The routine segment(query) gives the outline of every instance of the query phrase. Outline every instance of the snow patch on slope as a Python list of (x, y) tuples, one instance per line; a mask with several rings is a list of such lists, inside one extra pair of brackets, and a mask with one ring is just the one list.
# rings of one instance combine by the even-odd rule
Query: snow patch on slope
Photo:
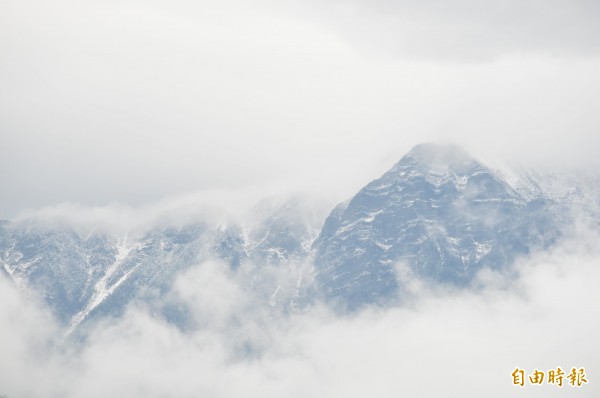
[(127, 239), (126, 235), (118, 245), (114, 263), (108, 268), (102, 278), (95, 284), (92, 296), (83, 310), (73, 316), (65, 335), (70, 335), (81, 322), (99, 305), (115, 291), (129, 276), (136, 268), (133, 268), (127, 272), (113, 284), (109, 286), (108, 282), (112, 276), (117, 272), (131, 251), (134, 249), (135, 245), (129, 245)]

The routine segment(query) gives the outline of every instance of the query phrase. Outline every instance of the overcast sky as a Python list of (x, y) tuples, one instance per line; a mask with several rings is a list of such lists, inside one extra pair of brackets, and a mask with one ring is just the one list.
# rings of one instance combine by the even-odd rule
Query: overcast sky
[(120, 203), (137, 206), (167, 197), (209, 190), (245, 199), (285, 191), (318, 192), (342, 200), (387, 169), (415, 144), (426, 141), (453, 141), (478, 154), (530, 158), (536, 163), (597, 166), (600, 118), (600, 3), (592, 0), (501, 1), (322, 1), (188, 1), (4, 0), (0, 6), (0, 218), (11, 218), (26, 208), (46, 206), (68, 201), (89, 205)]

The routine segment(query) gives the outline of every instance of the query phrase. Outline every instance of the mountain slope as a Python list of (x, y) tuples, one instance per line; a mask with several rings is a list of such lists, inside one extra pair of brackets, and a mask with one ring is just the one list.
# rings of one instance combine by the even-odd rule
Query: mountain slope
[[(284, 295), (276, 281), (272, 281), (272, 276), (263, 273), (263, 265), (285, 266), (291, 262), (308, 258), (310, 246), (318, 230), (320, 214), (312, 214), (316, 205), (305, 198), (294, 197), (274, 203), (266, 200), (258, 209), (252, 209), (252, 223), (245, 229), (234, 223), (220, 224), (214, 221), (191, 221), (183, 225), (134, 228), (128, 232), (101, 232), (76, 228), (66, 223), (37, 218), (16, 222), (0, 222), (0, 269), (22, 289), (37, 293), (46, 302), (70, 334), (83, 322), (97, 317), (119, 315), (132, 300), (153, 301), (167, 293), (176, 277), (184, 270), (209, 260), (216, 260), (235, 270), (242, 264), (248, 262), (260, 265), (248, 267), (247, 283), (255, 288), (273, 289), (264, 294), (269, 301)], [(185, 324), (176, 308), (160, 306), (167, 318)], [(296, 307), (301, 291), (288, 295)], [(281, 302), (280, 306), (285, 307), (290, 303)]]
[(58, 318), (72, 330), (91, 314), (97, 312), (116, 314), (144, 287), (165, 288), (178, 271), (209, 258), (218, 258), (234, 267), (238, 266), (245, 254), (241, 233), (234, 228), (222, 228), (203, 223), (197, 223), (179, 227), (156, 228), (145, 232), (132, 232), (123, 236), (92, 232), (82, 235), (67, 226), (50, 226), (34, 221), (13, 224), (5, 223), (0, 229), (0, 260), (4, 269), (17, 284), (37, 292), (55, 311)]
[(559, 237), (568, 218), (566, 208), (550, 198), (526, 196), (517, 191), (502, 177), (456, 147), (448, 145), (423, 144), (416, 147), (380, 178), (368, 184), (347, 203), (339, 205), (330, 215), (314, 245), (317, 280), (326, 297), (348, 309), (353, 309), (367, 303), (383, 302), (397, 295), (399, 288), (396, 266), (401, 263), (408, 265), (415, 274), (432, 281), (462, 285), (467, 284), (481, 267), (499, 268), (510, 264), (517, 256), (527, 254), (533, 249), (547, 247)]
[[(92, 225), (87, 231), (41, 218), (0, 223), (0, 269), (22, 289), (36, 292), (48, 303), (68, 331), (74, 331), (90, 319), (118, 315), (132, 301), (160, 301), (181, 271), (214, 258), (228, 267), (267, 303), (285, 310), (296, 310), (322, 296), (341, 310), (353, 310), (368, 304), (388, 303), (401, 297), (405, 283), (399, 269), (409, 268), (411, 274), (431, 282), (467, 287), (481, 268), (501, 269), (511, 265), (518, 257), (554, 244), (573, 225), (574, 213), (585, 214), (585, 218), (600, 225), (600, 178), (574, 175), (557, 175), (492, 169), (453, 145), (422, 144), (417, 146), (382, 176), (368, 184), (349, 200), (334, 207), (322, 226), (322, 204), (298, 196), (263, 201), (242, 220), (221, 224), (213, 219), (190, 220), (177, 225), (158, 225), (132, 228), (127, 232), (100, 232)], [(176, 323), (185, 323), (185, 314), (167, 305), (160, 309), (166, 318)]]

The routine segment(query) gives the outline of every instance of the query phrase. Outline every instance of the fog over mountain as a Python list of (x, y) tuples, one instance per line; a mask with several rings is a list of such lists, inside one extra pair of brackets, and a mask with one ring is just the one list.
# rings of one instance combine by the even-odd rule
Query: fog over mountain
[[(79, 397), (395, 397), (599, 397), (600, 273), (600, 111), (600, 3), (589, 0), (507, 1), (435, 0), (255, 0), (190, 1), (2, 0), (0, 12), (0, 398)], [(589, 383), (573, 387), (567, 375), (584, 369)], [(565, 371), (562, 389), (550, 382), (550, 369)], [(541, 386), (528, 378), (535, 370), (546, 372)], [(524, 386), (514, 385), (512, 372), (524, 370)]]
[[(428, 281), (467, 288), (481, 269), (505, 271), (519, 258), (554, 246), (576, 226), (577, 218), (584, 214), (594, 226), (600, 218), (598, 210), (597, 184), (598, 179), (572, 180), (558, 187), (555, 178), (529, 172), (508, 178), (501, 170), (493, 170), (454, 145), (422, 144), (414, 148), (381, 177), (368, 184), (348, 201), (335, 207), (325, 220), (324, 204), (301, 195), (263, 201), (239, 220), (206, 211), (198, 211), (194, 217), (159, 221), (111, 230), (88, 221), (86, 226), (70, 223), (68, 219), (40, 215), (3, 223), (0, 236), (3, 270), (16, 285), (39, 294), (71, 332), (90, 315), (108, 316), (121, 314), (130, 302), (137, 300), (159, 300), (180, 273), (199, 263), (216, 260), (235, 273), (249, 267), (248, 284), (260, 284), (263, 267), (293, 267), (298, 263), (314, 263), (314, 270), (297, 278), (296, 291), (281, 304), (287, 310), (301, 308), (322, 297), (342, 309), (353, 310), (372, 304), (385, 305), (401, 301), (405, 289), (398, 267), (407, 267), (411, 274)], [(186, 316), (167, 306), (164, 316), (184, 326)], [(276, 301), (282, 287), (276, 284), (267, 295)]]
[[(454, 145), (422, 144), (412, 149), (388, 171), (332, 210), (326, 203), (301, 194), (264, 200), (240, 217), (206, 208), (159, 206), (154, 210), (96, 209), (71, 205), (41, 210), (0, 225), (0, 259), (2, 266), (2, 349), (7, 359), (0, 370), (2, 390), (10, 396), (37, 396), (50, 393), (65, 396), (238, 396), (245, 393), (261, 396), (327, 394), (351, 396), (423, 393), (433, 397), (448, 389), (469, 397), (492, 388), (498, 398), (511, 393), (510, 372), (516, 367), (586, 366), (590, 378), (600, 366), (596, 359), (599, 306), (596, 291), (600, 212), (599, 179), (592, 173), (549, 175), (534, 170), (496, 169)], [(559, 396), (555, 386), (528, 389), (528, 396)], [(436, 375), (440, 383), (427, 383), (428, 376)], [(24, 383), (22, 371), (36, 383)], [(592, 383), (581, 390), (588, 393), (595, 391)]]

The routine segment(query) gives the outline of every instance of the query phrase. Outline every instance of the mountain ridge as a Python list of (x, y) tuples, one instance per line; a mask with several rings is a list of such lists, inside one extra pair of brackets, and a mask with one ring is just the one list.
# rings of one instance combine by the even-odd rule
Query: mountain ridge
[(497, 173), (453, 145), (423, 144), (416, 147), (379, 178), (369, 183), (344, 206), (337, 207), (328, 218), (321, 233), (313, 245), (316, 252), (315, 263), (319, 273), (318, 282), (329, 300), (351, 310), (366, 304), (383, 302), (396, 296), (400, 287), (396, 279), (395, 264), (405, 262), (417, 275), (438, 282), (466, 285), (480, 267), (487, 266), (498, 268), (514, 260), (516, 255), (527, 254), (534, 245), (548, 246), (557, 239), (563, 226), (569, 220), (557, 220), (555, 226), (553, 217), (565, 212), (557, 202), (538, 198), (530, 199), (518, 193)]
[[(481, 268), (502, 269), (533, 250), (548, 248), (561, 238), (573, 222), (572, 207), (580, 204), (599, 220), (598, 195), (594, 196), (595, 185), (578, 187), (576, 178), (566, 181), (584, 194), (573, 193), (565, 195), (544, 191), (544, 186), (553, 184), (534, 174), (509, 178), (501, 171), (490, 168), (455, 145), (421, 144), (412, 149), (380, 177), (368, 183), (350, 199), (335, 206), (326, 218), (315, 210), (315, 204), (298, 197), (261, 203), (248, 223), (231, 221), (220, 223), (211, 218), (134, 229), (124, 233), (113, 233), (100, 229), (78, 230), (63, 223), (36, 223), (35, 219), (0, 223), (0, 260), (4, 273), (22, 287), (37, 291), (55, 312), (68, 331), (72, 332), (89, 318), (121, 314), (126, 305), (149, 288), (164, 293), (183, 270), (210, 259), (217, 259), (234, 271), (247, 262), (256, 263), (249, 278), (260, 282), (262, 266), (286, 267), (292, 262), (310, 262), (314, 264), (314, 285), (299, 287), (292, 299), (296, 308), (302, 300), (308, 304), (319, 296), (342, 311), (351, 311), (373, 304), (385, 305), (398, 299), (404, 287), (395, 267), (404, 263), (418, 278), (466, 287)], [(277, 290), (265, 296), (277, 296)]]

